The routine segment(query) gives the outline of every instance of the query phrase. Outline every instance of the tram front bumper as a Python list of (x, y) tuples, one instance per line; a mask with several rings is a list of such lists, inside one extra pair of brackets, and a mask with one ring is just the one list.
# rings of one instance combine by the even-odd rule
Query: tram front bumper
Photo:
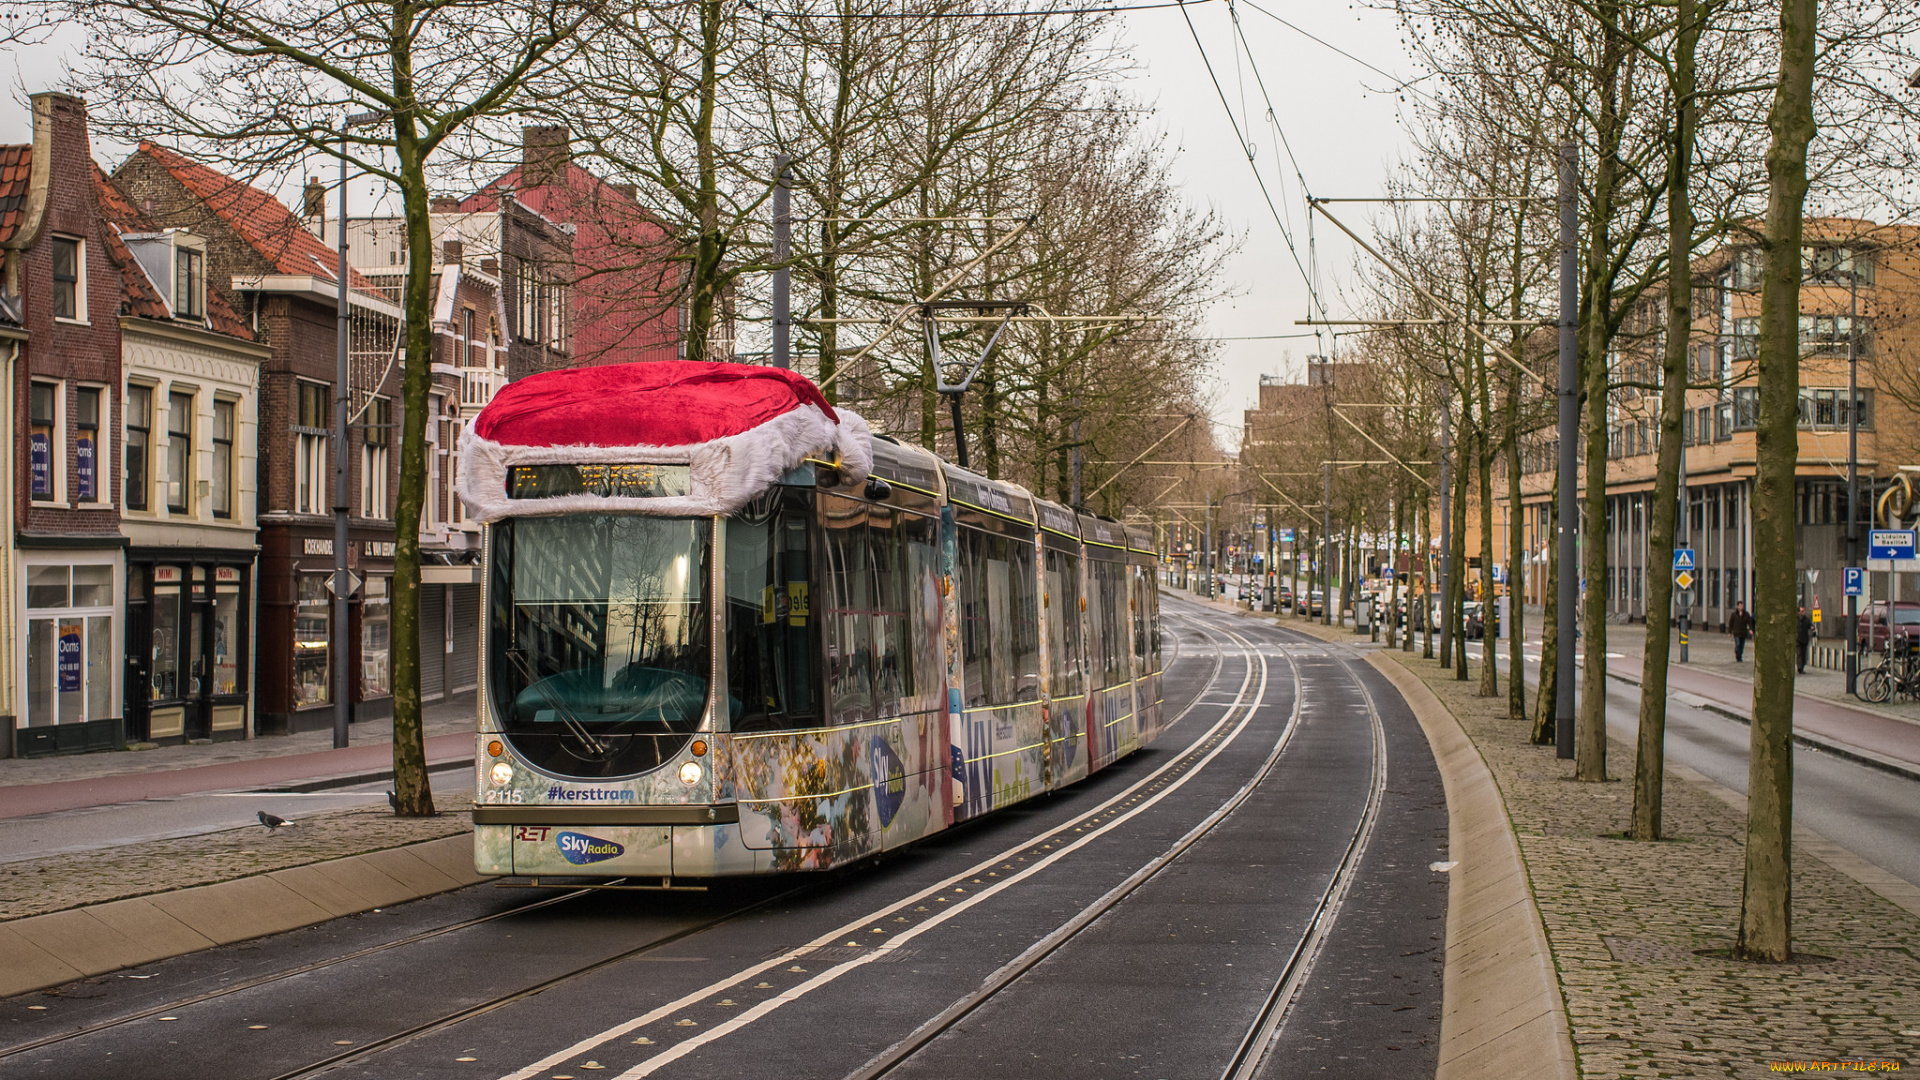
[(632, 824), (566, 820), (557, 815), (539, 823), (489, 823), (476, 813), (475, 836), (476, 869), (483, 874), (531, 876), (660, 877), (706, 877), (750, 874), (768, 869), (760, 855), (742, 845), (735, 822), (695, 825)]

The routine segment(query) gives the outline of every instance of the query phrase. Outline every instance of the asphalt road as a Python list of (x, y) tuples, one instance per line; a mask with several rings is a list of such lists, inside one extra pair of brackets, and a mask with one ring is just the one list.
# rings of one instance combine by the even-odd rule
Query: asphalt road
[[(1915, 885), (1920, 885), (1920, 782), (1797, 744), (1794, 748), (1794, 815), (1797, 826), (1806, 827), (1843, 848)], [(1665, 745), (1669, 760), (1678, 762), (1743, 795), (1747, 789), (1750, 729), (1745, 722), (1691, 703), (1689, 694), (1669, 696)], [(1637, 741), (1640, 688), (1635, 685), (1609, 678), (1607, 715), (1610, 734), (1632, 747)], [(1633, 763), (1631, 757), (1609, 761), (1610, 775), (1631, 776)], [(1476, 641), (1467, 650), (1477, 679), (1480, 649)], [(1529, 658), (1529, 679), (1537, 677), (1538, 662)], [(1504, 669), (1506, 642), (1501, 643), (1500, 661)], [(1637, 659), (1630, 674), (1639, 677)]]
[[(1392, 687), (1346, 649), (1169, 599), (1166, 624), (1181, 647), (1165, 678), (1168, 715), (1189, 711), (1160, 741), (1077, 786), (966, 825), (879, 861), (824, 875), (719, 883), (708, 893), (537, 893), (484, 886), (0, 1003), (0, 1072), (9, 1077), (275, 1078), (309, 1074), (332, 1058), (336, 1077), (847, 1077), (904, 1039), (911, 1050), (888, 1075), (903, 1077), (1221, 1077), (1290, 972), (1296, 983), (1241, 1076), (1430, 1074), (1437, 1059), (1446, 894), (1446, 813), (1438, 775), (1418, 727)], [(929, 1039), (912, 1033), (959, 1002), (973, 1006)], [(1007, 964), (1020, 973), (992, 995), (980, 993)], [(98, 1030), (9, 1054), (8, 1049), (93, 1026)]]

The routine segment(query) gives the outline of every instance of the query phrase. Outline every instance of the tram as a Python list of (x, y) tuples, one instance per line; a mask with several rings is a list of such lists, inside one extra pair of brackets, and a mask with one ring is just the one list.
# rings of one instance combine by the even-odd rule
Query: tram
[(483, 639), (474, 820), (475, 867), (490, 875), (680, 879), (827, 869), (908, 844), (956, 824), (1081, 780), (1151, 741), (1161, 729), (1159, 614), (1151, 536), (989, 479), (879, 434), (791, 371), (738, 364), (657, 362), (543, 372), (504, 386), (461, 437), (458, 491), (483, 529)]

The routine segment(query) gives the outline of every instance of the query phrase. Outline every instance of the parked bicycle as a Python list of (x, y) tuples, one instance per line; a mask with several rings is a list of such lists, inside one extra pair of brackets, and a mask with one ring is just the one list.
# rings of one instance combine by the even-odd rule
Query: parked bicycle
[(1878, 661), (1860, 672), (1856, 682), (1855, 694), (1862, 700), (1871, 703), (1886, 703), (1898, 697), (1902, 700), (1920, 699), (1920, 653), (1909, 640), (1900, 648), (1880, 653)]

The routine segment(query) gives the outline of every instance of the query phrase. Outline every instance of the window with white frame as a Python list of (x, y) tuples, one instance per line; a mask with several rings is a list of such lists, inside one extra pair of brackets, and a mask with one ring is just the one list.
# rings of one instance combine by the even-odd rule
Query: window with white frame
[(166, 486), (168, 512), (175, 514), (185, 514), (191, 510), (192, 487), (191, 466), (192, 459), (194, 396), (188, 392), (173, 392), (168, 395), (167, 426), (168, 436), (166, 455), (168, 472)]
[(234, 448), (236, 417), (236, 403), (229, 400), (215, 400), (210, 487), (212, 513), (217, 518), (231, 518), (233, 514), (234, 468)]
[(389, 454), (391, 423), (390, 403), (387, 399), (375, 397), (369, 401), (363, 420), (361, 475), (361, 516), (370, 519), (385, 519), (388, 515)]
[(29, 488), (31, 499), (38, 501), (56, 501), (59, 497), (59, 483), (65, 456), (59, 416), (60, 384), (35, 381), (30, 387), (29, 463), (30, 467)]
[(153, 388), (141, 385), (129, 385), (127, 389), (127, 404), (123, 453), (125, 464), (124, 497), (126, 509), (144, 511), (149, 509), (151, 420)]
[(115, 643), (114, 614), (116, 602), (113, 565), (29, 565), (27, 569), (27, 723), (36, 726), (104, 719), (114, 715), (113, 687)]
[(97, 387), (78, 387), (76, 392), (75, 443), (75, 499), (81, 503), (98, 503), (106, 501), (107, 496), (101, 481), (101, 459), (104, 449), (100, 436), (103, 425), (103, 404), (105, 396), (102, 389)]
[(448, 446), (457, 449), (447, 456), (446, 479), (447, 521), (452, 525), (464, 525), (467, 520), (464, 506), (458, 495), (459, 475), (459, 456), (457, 451), (463, 428), (463, 421), (457, 417), (451, 417), (447, 420)]
[(84, 241), (77, 238), (54, 236), (52, 240), (53, 312), (56, 318), (84, 322), (86, 310), (85, 256)]
[(294, 512), (312, 514), (327, 513), (327, 478), (329, 441), (328, 426), (329, 403), (327, 385), (304, 382), (298, 383), (295, 434)]
[(183, 319), (188, 318), (200, 319), (205, 317), (205, 293), (204, 252), (184, 245), (175, 248), (174, 317)]

